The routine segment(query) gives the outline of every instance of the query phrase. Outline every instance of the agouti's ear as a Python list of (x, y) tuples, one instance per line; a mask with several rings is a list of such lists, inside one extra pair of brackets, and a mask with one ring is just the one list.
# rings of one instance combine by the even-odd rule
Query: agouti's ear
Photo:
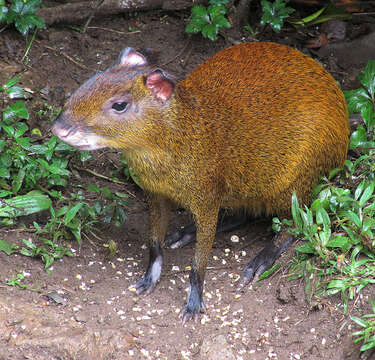
[(175, 87), (175, 83), (163, 73), (163, 71), (159, 69), (156, 69), (148, 75), (145, 79), (145, 85), (158, 100), (163, 103), (167, 101), (173, 93)]
[(140, 53), (135, 50), (135, 49), (129, 47), (125, 49), (120, 53), (120, 55), (117, 64), (120, 65), (131, 67), (136, 66), (144, 66), (148, 64), (147, 59)]

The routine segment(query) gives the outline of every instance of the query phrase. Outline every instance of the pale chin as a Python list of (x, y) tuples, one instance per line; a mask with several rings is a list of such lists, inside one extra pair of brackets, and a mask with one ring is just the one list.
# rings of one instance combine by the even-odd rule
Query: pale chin
[(106, 147), (107, 146), (95, 144), (85, 145), (78, 145), (68, 144), (80, 150), (92, 151), (95, 150), (101, 149)]
[(89, 150), (89, 151), (101, 149), (107, 147), (103, 142), (103, 139), (95, 134), (88, 134), (84, 132), (80, 131), (76, 131), (70, 132), (58, 127), (54, 127), (53, 132), (56, 136), (69, 145), (74, 147), (80, 150)]

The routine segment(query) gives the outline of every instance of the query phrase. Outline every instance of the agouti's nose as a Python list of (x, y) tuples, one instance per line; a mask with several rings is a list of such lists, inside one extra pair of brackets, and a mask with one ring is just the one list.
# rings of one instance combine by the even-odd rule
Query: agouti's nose
[(66, 122), (61, 116), (57, 118), (52, 125), (52, 133), (56, 136), (62, 139), (68, 137), (68, 136), (72, 129), (72, 126), (68, 124), (66, 124)]

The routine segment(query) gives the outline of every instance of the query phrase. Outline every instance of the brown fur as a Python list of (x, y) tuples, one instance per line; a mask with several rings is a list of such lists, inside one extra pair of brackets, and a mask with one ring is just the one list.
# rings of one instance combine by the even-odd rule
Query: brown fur
[[(195, 260), (199, 276), (203, 278), (215, 231), (219, 207), (242, 208), (255, 215), (261, 214), (290, 215), (291, 194), (295, 190), (300, 201), (309, 203), (312, 188), (320, 176), (332, 169), (343, 165), (347, 153), (349, 129), (346, 103), (343, 94), (329, 73), (310, 58), (291, 48), (271, 43), (249, 43), (232, 47), (220, 52), (200, 66), (184, 80), (178, 83), (172, 96), (163, 104), (157, 101), (145, 86), (144, 79), (152, 70), (149, 66), (133, 69), (116, 66), (97, 76), (75, 94), (65, 108), (64, 118), (73, 123), (83, 123), (105, 138), (105, 144), (122, 150), (151, 198), (151, 240), (163, 243), (168, 219), (169, 199), (192, 211), (197, 221), (197, 247)], [(105, 109), (106, 100), (118, 94), (129, 93), (133, 106), (120, 121), (108, 115)]]

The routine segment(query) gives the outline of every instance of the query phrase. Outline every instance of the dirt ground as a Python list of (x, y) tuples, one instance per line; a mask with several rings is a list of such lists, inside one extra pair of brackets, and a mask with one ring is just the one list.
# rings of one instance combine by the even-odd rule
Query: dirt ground
[[(207, 273), (204, 294), (207, 311), (198, 322), (181, 323), (178, 314), (185, 301), (188, 285), (188, 267), (193, 255), (193, 244), (181, 249), (166, 249), (161, 282), (150, 296), (138, 296), (129, 288), (142, 274), (148, 261), (147, 238), (148, 220), (142, 191), (131, 183), (126, 188), (136, 195), (128, 209), (128, 220), (121, 229), (105, 228), (98, 234), (104, 242), (92, 237), (80, 246), (72, 243), (76, 256), (57, 261), (48, 275), (40, 261), (17, 255), (8, 256), (0, 251), (0, 360), (85, 359), (250, 359), (259, 360), (272, 359), (287, 360), (292, 359), (327, 360), (358, 359), (358, 348), (348, 336), (355, 329), (337, 296), (323, 299), (315, 306), (306, 302), (303, 281), (287, 281), (285, 266), (274, 276), (239, 293), (236, 288), (241, 269), (272, 235), (268, 220), (259, 221), (232, 232), (217, 235)], [(184, 31), (189, 13), (149, 12), (92, 21), (88, 34), (82, 34), (67, 26), (52, 27), (39, 33), (31, 49), (27, 67), (19, 63), (26, 46), (23, 38), (10, 28), (0, 35), (0, 79), (2, 83), (16, 74), (22, 75), (22, 84), (34, 92), (29, 104), (31, 112), (30, 126), (46, 129), (50, 126), (50, 119), (39, 120), (35, 113), (46, 102), (55, 106), (61, 105), (69, 94), (94, 73), (112, 64), (122, 49), (128, 46), (157, 49), (163, 69), (181, 79), (214, 53), (232, 44), (221, 36), (215, 43), (197, 36), (190, 40)], [(272, 40), (296, 46), (323, 63), (345, 89), (358, 87), (356, 76), (370, 58), (375, 59), (375, 34), (371, 26), (366, 33), (352, 40), (348, 38), (313, 51), (306, 50), (302, 45), (308, 36), (292, 30), (276, 36), (267, 31), (258, 36), (259, 40)], [(112, 152), (97, 152), (89, 165), (92, 169), (108, 175), (118, 165)], [(0, 230), (0, 238), (10, 241), (33, 237), (32, 233), (16, 228)], [(355, 304), (350, 304), (350, 314), (358, 315), (358, 309), (366, 307), (369, 298), (375, 298), (374, 288), (368, 288)], [(175, 210), (169, 231), (188, 223), (191, 217), (183, 211)], [(23, 271), (28, 290), (21, 290), (6, 285), (8, 280)], [(112, 239), (119, 245), (116, 255), (108, 260), (103, 244)], [(99, 181), (82, 172), (80, 181), (82, 185)], [(291, 248), (281, 259), (282, 265), (290, 262), (295, 251)], [(240, 41), (251, 40), (245, 33), (234, 39)], [(128, 28), (140, 31), (129, 33)]]

